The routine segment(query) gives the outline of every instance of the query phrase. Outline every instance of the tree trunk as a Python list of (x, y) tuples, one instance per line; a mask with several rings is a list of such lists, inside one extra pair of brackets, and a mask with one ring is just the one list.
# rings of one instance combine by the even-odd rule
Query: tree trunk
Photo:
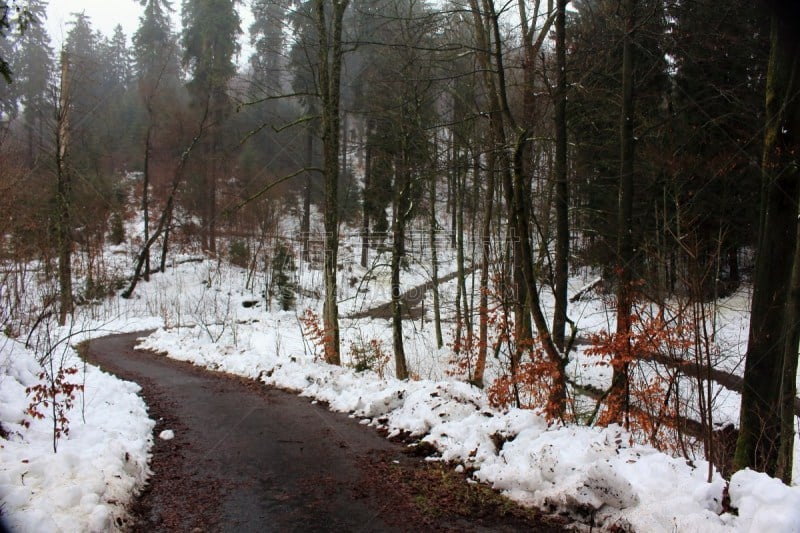
[(458, 164), (456, 150), (457, 143), (454, 135), (451, 139), (448, 153), (450, 158), (449, 163), (449, 167), (451, 171), (448, 176), (448, 191), (450, 219), (450, 238), (451, 250), (456, 248), (457, 219), (458, 189), (458, 173), (457, 166)]
[[(142, 200), (143, 228), (143, 236), (144, 242), (148, 242), (150, 233), (149, 222), (149, 195), (150, 173), (150, 161), (152, 146), (151, 147), (152, 129), (152, 115), (151, 115), (147, 130), (145, 141), (145, 145)], [(143, 277), (146, 283), (149, 279), (151, 269), (150, 262), (150, 252), (149, 247), (145, 252)]]
[(165, 223), (163, 227), (163, 232), (161, 252), (159, 266), (159, 272), (164, 273), (166, 268), (166, 263), (168, 255), (169, 245), (172, 229), (172, 221), (173, 223), (172, 214), (172, 203), (165, 212)]
[(405, 226), (408, 208), (406, 198), (409, 192), (408, 167), (404, 152), (395, 165), (395, 175), (393, 197), (393, 237), (391, 267), (392, 315), (393, 344), (395, 357), (395, 369), (397, 378), (403, 380), (409, 377), (404, 347), (402, 324), (402, 297), (400, 279), (401, 262), (405, 254)]
[(70, 91), (70, 78), (69, 58), (66, 52), (62, 50), (61, 59), (61, 83), (57, 113), (56, 152), (58, 226), (57, 230), (58, 250), (59, 308), (59, 325), (65, 325), (67, 317), (72, 313), (73, 309), (71, 258), (72, 234), (71, 229), (71, 207), (72, 185), (70, 173), (66, 163), (70, 140), (69, 109), (71, 96)]
[[(311, 170), (305, 172), (305, 181), (303, 193), (303, 209), (301, 225), (302, 253), (303, 261), (310, 262), (310, 219), (311, 197)], [(309, 123), (306, 130), (306, 164), (309, 168), (313, 166), (313, 146), (314, 134), (312, 126)]]
[(491, 250), (491, 230), (494, 205), (495, 173), (495, 156), (490, 151), (486, 179), (486, 193), (481, 232), (481, 241), (482, 247), (479, 305), (479, 329), (478, 352), (473, 380), (476, 386), (483, 388), (484, 384), (484, 377), (489, 340), (488, 335), (489, 312), (488, 308), (489, 284), (489, 270)]
[[(436, 174), (432, 173), (429, 177), (429, 187), (430, 239), (432, 270), (432, 286), (434, 321), (434, 326), (437, 348), (441, 349), (444, 346), (441, 323), (439, 283), (438, 262), (437, 245), (437, 231), (439, 227), (436, 215)], [(434, 144), (434, 154), (438, 154), (436, 147), (438, 144), (438, 136), (436, 136), (436, 140)], [(438, 161), (438, 155), (434, 155), (434, 160)]]
[(624, 423), (627, 429), (629, 425), (628, 411), (629, 395), (628, 369), (631, 357), (630, 339), (632, 303), (632, 263), (634, 258), (632, 230), (634, 143), (633, 131), (634, 95), (634, 64), (633, 37), (636, 21), (635, 12), (636, 0), (624, 0), (622, 11), (625, 23), (623, 44), (622, 85), (622, 105), (620, 117), (620, 172), (618, 194), (617, 243), (617, 317), (616, 334), (627, 340), (623, 353), (614, 354), (611, 364), (613, 368), (612, 381), (608, 396), (608, 410), (604, 421), (608, 423)]
[(326, 13), (326, 2), (322, 0), (315, 0), (315, 11), (319, 50), (319, 83), (322, 106), (322, 133), (324, 161), (325, 191), (324, 221), (325, 225), (324, 274), (325, 282), (325, 300), (323, 308), (323, 322), (325, 333), (325, 358), (329, 364), (341, 365), (340, 350), (340, 334), (338, 316), (337, 289), (337, 263), (339, 239), (338, 216), (338, 194), (340, 126), (340, 82), (342, 63), (342, 18), (350, 0), (332, 0), (332, 6), (330, 35)]
[(216, 231), (217, 227), (216, 212), (216, 204), (218, 173), (220, 163), (218, 159), (221, 155), (218, 126), (214, 126), (212, 133), (214, 140), (211, 165), (211, 171), (207, 176), (207, 185), (208, 231), (208, 249), (212, 254), (216, 254)]
[[(785, 428), (789, 419), (786, 403), (793, 401), (798, 350), (796, 326), (798, 303), (793, 269), (797, 270), (798, 206), (800, 199), (800, 174), (795, 157), (800, 149), (800, 102), (796, 96), (800, 90), (800, 46), (797, 14), (788, 8), (786, 13), (775, 11), (772, 17), (771, 44), (766, 93), (766, 121), (762, 171), (762, 191), (761, 224), (752, 301), (750, 327), (743, 382), (739, 432), (734, 459), (734, 469), (751, 468), (787, 479), (791, 477), (790, 459), (793, 442), (782, 442), (792, 436), (793, 430)], [(787, 295), (787, 286), (793, 290)]]
[[(368, 196), (370, 193), (372, 173), (372, 161), (373, 155), (372, 143), (368, 141), (365, 150), (365, 163), (364, 182), (362, 200), (362, 232), (361, 259), (360, 263), (363, 268), (366, 268), (368, 264), (370, 244), (370, 213)], [(368, 130), (368, 138), (372, 131), (372, 125), (370, 121), (367, 128)]]
[(555, 302), (552, 333), (554, 342), (559, 349), (563, 351), (565, 347), (565, 331), (567, 319), (569, 239), (569, 191), (567, 177), (567, 135), (566, 112), (566, 92), (567, 88), (566, 73), (565, 28), (566, 6), (567, 0), (557, 0), (555, 28), (556, 34), (556, 84), (554, 114), (555, 128), (555, 151), (554, 170), (556, 185), (555, 195), (556, 235), (554, 274), (554, 296)]
[(780, 385), (781, 395), (779, 399), (780, 409), (780, 441), (775, 475), (788, 485), (792, 484), (793, 460), (793, 451), (795, 436), (795, 422), (796, 418), (794, 406), (797, 393), (796, 381), (798, 366), (798, 347), (800, 343), (800, 225), (798, 223), (795, 247), (794, 261), (788, 298), (786, 316), (787, 330), (785, 334), (784, 355)]
[(470, 350), (472, 346), (473, 335), (471, 310), (466, 285), (465, 250), (465, 245), (464, 238), (465, 234), (464, 217), (464, 207), (466, 195), (466, 190), (467, 170), (463, 169), (457, 176), (457, 189), (458, 194), (457, 203), (457, 269), (458, 273), (457, 278), (457, 289), (461, 295), (464, 345)]

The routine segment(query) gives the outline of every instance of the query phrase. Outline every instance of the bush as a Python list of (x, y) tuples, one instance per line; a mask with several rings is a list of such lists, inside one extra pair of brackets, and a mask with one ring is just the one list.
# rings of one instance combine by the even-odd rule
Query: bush
[(279, 244), (276, 249), (271, 263), (272, 271), (272, 279), (271, 294), (279, 300), (282, 310), (287, 311), (295, 307), (295, 284), (293, 280), (293, 274), (296, 269), (293, 255), (289, 249), (283, 244)]
[(125, 230), (122, 216), (119, 211), (114, 211), (111, 216), (110, 221), (110, 240), (115, 246), (123, 243), (125, 239)]
[(234, 265), (242, 268), (246, 268), (249, 266), (251, 255), (249, 247), (244, 241), (236, 239), (231, 242), (229, 249), (229, 261)]
[(356, 372), (373, 371), (377, 373), (382, 379), (385, 375), (386, 368), (390, 360), (390, 356), (384, 351), (384, 347), (382, 341), (378, 339), (372, 339), (368, 341), (360, 337), (350, 345), (350, 351), (351, 363), (348, 365), (353, 368)]

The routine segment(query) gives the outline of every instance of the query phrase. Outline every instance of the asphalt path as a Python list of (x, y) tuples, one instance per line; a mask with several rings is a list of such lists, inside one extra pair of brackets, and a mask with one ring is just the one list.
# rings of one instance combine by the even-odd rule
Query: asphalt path
[[(333, 413), (307, 399), (245, 379), (212, 372), (156, 354), (133, 349), (138, 333), (105, 337), (89, 342), (86, 358), (113, 374), (139, 383), (151, 417), (157, 420), (150, 483), (133, 508), (133, 523), (126, 528), (136, 531), (413, 531), (427, 530), (490, 531), (540, 528), (549, 531), (559, 529), (522, 520), (518, 514), (494, 507), (475, 518), (438, 510), (434, 519), (420, 514), (414, 503), (420, 499), (403, 479), (422, 478), (413, 472), (427, 467), (421, 459), (407, 455), (405, 447), (390, 441), (345, 415)], [(165, 428), (174, 430), (174, 440), (163, 440), (157, 437)]]

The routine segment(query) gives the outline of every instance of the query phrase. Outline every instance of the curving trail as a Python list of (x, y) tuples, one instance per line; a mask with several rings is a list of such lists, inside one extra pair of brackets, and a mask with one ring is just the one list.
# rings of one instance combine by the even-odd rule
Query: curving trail
[[(133, 531), (448, 531), (561, 531), (558, 521), (543, 522), (541, 518), (473, 485), (446, 469), (407, 455), (404, 447), (386, 440), (375, 431), (362, 426), (345, 415), (333, 413), (298, 396), (232, 376), (211, 372), (158, 355), (132, 349), (139, 334), (123, 334), (92, 340), (85, 353), (88, 360), (117, 375), (140, 383), (152, 418), (157, 420), (155, 435), (168, 428), (175, 432), (174, 440), (155, 439), (151, 483), (133, 507)], [(448, 484), (438, 491), (436, 484)]]

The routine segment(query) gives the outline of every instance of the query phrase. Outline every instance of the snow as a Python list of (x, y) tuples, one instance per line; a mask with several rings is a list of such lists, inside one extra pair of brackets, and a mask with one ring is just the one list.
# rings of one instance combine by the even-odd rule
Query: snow
[[(85, 390), (70, 413), (69, 435), (62, 435), (54, 454), (52, 419), (37, 420), (25, 415), (28, 404), (26, 388), (38, 384), (40, 367), (33, 352), (17, 341), (4, 338), (0, 360), (0, 422), (10, 436), (0, 444), (0, 495), (5, 526), (14, 531), (108, 531), (125, 518), (125, 506), (144, 485), (150, 473), (148, 464), (153, 422), (148, 418), (145, 404), (137, 394), (140, 389), (136, 384), (120, 380), (88, 364), (75, 378), (85, 384)], [(83, 365), (70, 348), (65, 355), (66, 365)]]
[[(403, 331), (414, 380), (395, 380), (390, 362), (379, 363), (371, 370), (356, 372), (347, 348), (376, 338), (390, 354), (391, 336), (387, 320), (347, 318), (348, 314), (388, 301), (386, 271), (376, 266), (364, 293), (348, 287), (348, 277), (361, 278), (366, 272), (344, 253), (341, 277), (343, 367), (324, 364), (305, 335), (297, 313), (268, 308), (260, 295), (264, 286), (246, 286), (247, 273), (218, 261), (183, 262), (198, 256), (176, 257), (166, 272), (140, 284), (131, 300), (115, 297), (101, 305), (83, 308), (69, 330), (54, 330), (54, 338), (65, 340), (64, 362), (81, 370), (74, 377), (86, 386), (69, 415), (70, 433), (59, 438), (57, 454), (52, 451), (52, 421), (25, 418), (29, 400), (25, 389), (37, 383), (40, 369), (36, 354), (15, 340), (4, 338), (0, 355), (0, 423), (11, 435), (0, 447), (0, 496), (7, 525), (19, 531), (106, 531), (125, 518), (125, 506), (146, 483), (154, 422), (149, 419), (137, 385), (113, 377), (90, 365), (84, 365), (69, 346), (86, 338), (127, 331), (156, 330), (140, 341), (140, 349), (151, 349), (200, 366), (260, 380), (263, 384), (292, 390), (394, 436), (409, 435), (431, 444), (439, 451), (431, 460), (447, 461), (473, 481), (486, 483), (520, 502), (567, 515), (599, 527), (618, 527), (651, 532), (800, 531), (800, 486), (789, 487), (765, 475), (745, 470), (734, 475), (729, 485), (730, 504), (739, 514), (727, 512), (722, 503), (727, 482), (715, 471), (709, 483), (707, 462), (673, 457), (648, 446), (633, 443), (634, 438), (619, 427), (598, 428), (550, 423), (537, 411), (492, 408), (485, 392), (448, 375), (448, 348), (436, 349), (428, 323), (406, 321)], [(741, 354), (746, 337), (746, 295), (738, 294), (726, 301), (719, 336), (732, 354)], [(570, 313), (588, 332), (614, 326), (598, 297), (585, 297), (570, 308)], [(578, 382), (603, 385), (610, 377), (608, 367), (592, 363), (579, 351), (567, 370)], [(738, 394), (718, 390), (715, 412), (719, 420), (737, 421)], [(321, 285), (319, 271), (300, 263), (296, 282), (310, 294)], [(402, 278), (406, 289), (429, 279), (422, 262), (412, 262)], [(104, 259), (110, 264), (129, 262), (133, 247), (121, 247)], [(296, 309), (321, 310), (320, 299), (300, 294)], [(456, 291), (452, 281), (441, 285), (444, 302)], [(731, 372), (740, 369), (740, 356), (721, 363)], [(164, 440), (175, 438), (171, 429), (157, 435)], [(575, 289), (587, 284), (588, 278), (573, 280)], [(442, 264), (453, 264), (442, 250)], [(497, 375), (497, 367), (489, 367), (487, 376)]]
[(764, 474), (748, 470), (735, 473), (731, 478), (730, 490), (731, 504), (739, 508), (739, 526), (742, 531), (754, 532), (769, 531), (800, 531), (800, 487), (794, 486), (789, 489), (779, 481)]
[(164, 430), (159, 433), (159, 438), (166, 441), (171, 440), (175, 438), (175, 434), (173, 430), (167, 429), (168, 430)]

